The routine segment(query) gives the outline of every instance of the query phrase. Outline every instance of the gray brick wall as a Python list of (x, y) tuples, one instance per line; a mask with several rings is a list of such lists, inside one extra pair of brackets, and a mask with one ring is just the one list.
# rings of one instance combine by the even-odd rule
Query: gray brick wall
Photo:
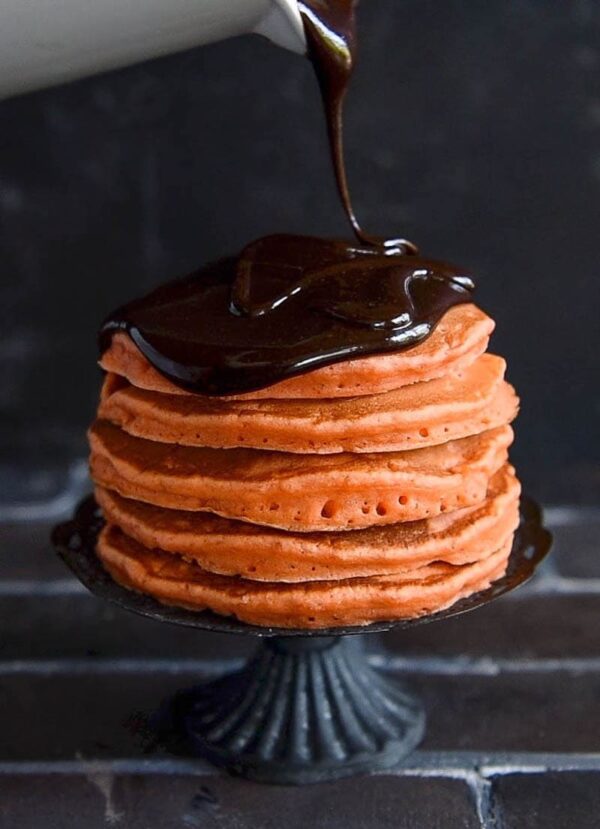
[[(99, 377), (94, 368), (96, 327), (110, 307), (166, 278), (235, 249), (256, 235), (277, 230), (344, 234), (345, 226), (332, 184), (314, 80), (307, 62), (248, 37), (0, 104), (0, 328), (0, 444), (9, 495), (30, 485), (16, 474), (34, 464), (49, 476), (84, 451), (83, 431), (93, 412)], [(348, 108), (347, 146), (357, 209), (367, 226), (416, 239), (425, 251), (469, 265), (479, 278), (480, 301), (499, 321), (494, 347), (508, 357), (511, 377), (524, 398), (515, 455), (529, 489), (552, 501), (594, 501), (600, 480), (598, 354), (598, 219), (600, 204), (599, 8), (590, 0), (571, 3), (493, 0), (485, 3), (381, 0), (361, 3), (362, 61)]]

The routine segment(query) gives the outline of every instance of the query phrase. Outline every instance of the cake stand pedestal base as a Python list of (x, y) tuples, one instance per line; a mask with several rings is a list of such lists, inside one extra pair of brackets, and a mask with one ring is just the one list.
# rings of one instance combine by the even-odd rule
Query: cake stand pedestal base
[(178, 696), (176, 715), (195, 752), (233, 773), (259, 781), (283, 784), (298, 784), (324, 781), (392, 766), (411, 752), (423, 738), (425, 720), (423, 708), (396, 680), (392, 682), (379, 672), (371, 668), (360, 651), (338, 637), (280, 637), (264, 640), (254, 658), (240, 670), (208, 684), (194, 688)]
[(115, 582), (102, 566), (95, 552), (97, 535), (104, 521), (92, 497), (81, 504), (73, 519), (56, 527), (52, 538), (60, 556), (90, 592), (122, 608), (160, 622), (260, 639), (259, 651), (244, 668), (207, 684), (179, 692), (165, 711), (165, 736), (185, 734), (191, 753), (202, 756), (236, 774), (267, 783), (294, 784), (320, 782), (392, 766), (415, 749), (424, 734), (425, 718), (421, 705), (396, 680), (392, 681), (369, 665), (362, 650), (351, 642), (359, 634), (376, 633), (444, 620), (485, 605), (526, 582), (549, 551), (552, 536), (542, 526), (540, 509), (529, 498), (521, 500), (521, 517), (505, 575), (484, 590), (460, 600), (447, 609), (419, 618), (372, 623), (365, 626), (311, 630), (258, 627), (230, 618), (163, 605), (151, 597), (130, 591)]

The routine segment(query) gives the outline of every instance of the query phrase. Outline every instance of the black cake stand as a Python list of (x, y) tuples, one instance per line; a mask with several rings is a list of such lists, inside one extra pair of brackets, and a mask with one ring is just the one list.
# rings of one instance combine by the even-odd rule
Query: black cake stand
[(103, 568), (94, 551), (96, 536), (104, 522), (92, 497), (81, 503), (73, 520), (57, 526), (52, 541), (63, 560), (90, 592), (127, 610), (163, 622), (217, 632), (259, 637), (261, 646), (242, 669), (175, 695), (172, 707), (179, 727), (186, 733), (190, 750), (235, 773), (258, 781), (283, 784), (299, 784), (323, 781), (392, 766), (419, 745), (426, 727), (422, 704), (401, 685), (371, 667), (360, 649), (350, 647), (344, 638), (350, 635), (374, 633), (447, 619), (484, 605), (527, 581), (550, 549), (551, 535), (542, 526), (540, 509), (529, 498), (521, 501), (521, 522), (515, 538), (506, 574), (484, 591), (474, 594), (445, 610), (417, 619), (376, 623), (365, 626), (313, 630), (266, 628), (247, 624), (207, 612), (195, 612), (163, 605), (147, 596), (127, 590), (116, 583)]

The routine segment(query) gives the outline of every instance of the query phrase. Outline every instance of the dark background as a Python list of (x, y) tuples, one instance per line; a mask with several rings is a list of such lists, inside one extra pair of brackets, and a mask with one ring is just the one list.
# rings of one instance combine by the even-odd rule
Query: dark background
[[(450, 259), (469, 267), (478, 278), (480, 304), (498, 321), (493, 348), (508, 357), (510, 377), (523, 397), (514, 456), (527, 486), (548, 501), (595, 501), (600, 490), (598, 225), (600, 214), (600, 19), (597, 2), (490, 0), (486, 2), (370, 0), (361, 7), (361, 62), (347, 108), (347, 155), (357, 213), (370, 230), (413, 238), (427, 255)], [(256, 38), (242, 38), (0, 104), (0, 324), (0, 440), (4, 470), (59, 467), (85, 452), (84, 428), (92, 416), (98, 388), (95, 334), (101, 318), (115, 305), (163, 280), (237, 248), (257, 235), (279, 231), (345, 234), (346, 226), (333, 186), (316, 87), (309, 63)]]

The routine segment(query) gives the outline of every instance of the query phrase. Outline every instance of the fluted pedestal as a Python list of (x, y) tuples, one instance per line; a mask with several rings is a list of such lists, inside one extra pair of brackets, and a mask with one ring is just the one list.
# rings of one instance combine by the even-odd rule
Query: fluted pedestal
[(375, 623), (363, 628), (339, 628), (323, 631), (258, 628), (234, 619), (167, 606), (146, 595), (132, 592), (117, 584), (104, 569), (95, 553), (96, 538), (103, 520), (93, 498), (82, 502), (73, 520), (57, 526), (52, 537), (58, 553), (84, 585), (96, 595), (124, 609), (162, 622), (221, 633), (260, 637), (261, 644), (255, 657), (241, 670), (214, 682), (178, 693), (160, 713), (158, 731), (165, 737), (176, 736), (178, 743), (183, 729), (194, 752), (235, 773), (263, 782), (296, 784), (323, 781), (391, 766), (412, 751), (423, 737), (425, 718), (420, 704), (398, 684), (372, 669), (353, 642), (356, 633), (373, 633), (447, 619), (484, 605), (526, 582), (550, 550), (551, 536), (542, 526), (540, 509), (528, 498), (521, 499), (521, 524), (515, 536), (506, 574), (485, 590), (472, 595), (435, 614), (419, 618)]
[(421, 705), (395, 681), (391, 682), (368, 665), (361, 652), (338, 637), (277, 638), (264, 641), (255, 657), (241, 670), (190, 692), (186, 697), (183, 724), (195, 751), (234, 773), (263, 782), (296, 784), (334, 779), (352, 774), (391, 766), (412, 751), (423, 737), (425, 718)]

